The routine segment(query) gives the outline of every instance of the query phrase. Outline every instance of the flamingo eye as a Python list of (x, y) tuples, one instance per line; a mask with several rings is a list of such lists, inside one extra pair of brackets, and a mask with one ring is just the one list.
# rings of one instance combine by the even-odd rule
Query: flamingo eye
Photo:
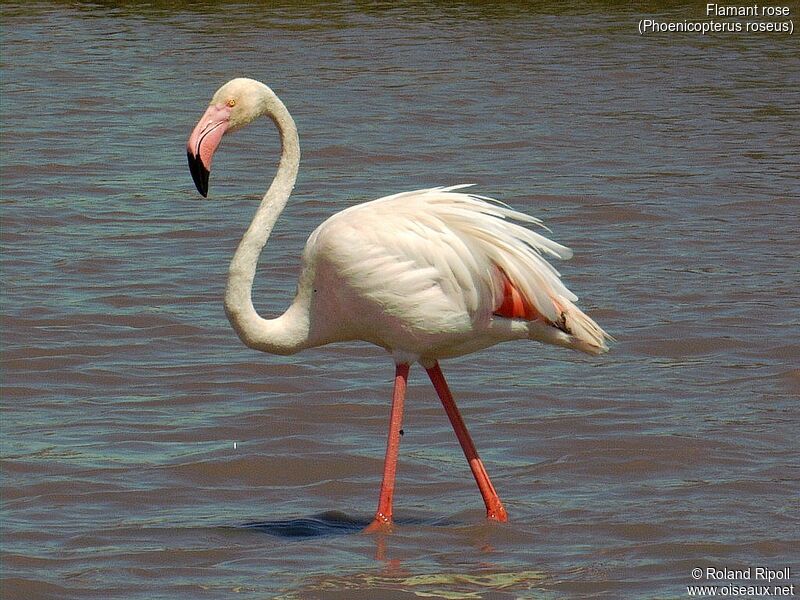
[(232, 98), (226, 102), (227, 106), (232, 108), (233, 107), (236, 105), (236, 100)]

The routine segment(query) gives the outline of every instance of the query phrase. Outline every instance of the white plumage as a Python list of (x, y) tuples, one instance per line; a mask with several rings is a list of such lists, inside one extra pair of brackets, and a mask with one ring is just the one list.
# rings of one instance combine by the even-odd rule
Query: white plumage
[[(540, 221), (490, 199), (455, 191), (468, 186), (454, 186), (401, 193), (351, 207), (329, 218), (309, 237), (304, 254), (304, 271), (301, 284), (312, 285), (319, 291), (320, 283), (338, 279), (310, 308), (323, 313), (320, 325), (310, 331), (310, 337), (322, 342), (359, 339), (374, 343), (396, 354), (429, 364), (436, 359), (460, 355), (503, 341), (527, 337), (595, 353), (605, 351), (604, 333), (572, 304), (578, 298), (563, 285), (556, 270), (544, 259), (544, 255), (567, 259), (572, 251), (521, 224), (541, 225)], [(503, 272), (544, 319), (535, 321), (512, 319), (494, 314), (503, 301)]]

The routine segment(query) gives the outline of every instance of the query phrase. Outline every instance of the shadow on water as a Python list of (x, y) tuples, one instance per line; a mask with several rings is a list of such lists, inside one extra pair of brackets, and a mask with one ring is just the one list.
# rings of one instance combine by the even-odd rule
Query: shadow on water
[(322, 537), (351, 534), (360, 532), (369, 524), (368, 520), (352, 518), (338, 511), (329, 511), (309, 517), (248, 522), (239, 526), (241, 528), (260, 531), (277, 537), (290, 538), (301, 538)]
[[(370, 524), (370, 520), (355, 518), (338, 511), (328, 511), (308, 517), (247, 522), (236, 527), (238, 528), (259, 531), (276, 537), (300, 539), (304, 538), (323, 537), (361, 533)], [(451, 526), (457, 523), (450, 520), (444, 520), (428, 521), (423, 519), (405, 518), (395, 519), (396, 526)]]

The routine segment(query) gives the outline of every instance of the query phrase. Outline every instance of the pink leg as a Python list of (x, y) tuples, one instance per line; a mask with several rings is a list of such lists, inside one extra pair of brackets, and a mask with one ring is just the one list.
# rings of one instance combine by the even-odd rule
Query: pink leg
[(391, 530), (393, 513), (392, 506), (401, 432), (404, 400), (410, 367), (407, 363), (396, 364), (396, 369), (389, 427), (387, 446), (384, 464), (384, 469), (378, 506), (375, 517), (365, 531), (384, 531)]
[(426, 370), (439, 396), (467, 459), (486, 506), (487, 519), (504, 522), (508, 519), (506, 512), (480, 458), (447, 384), (438, 362), (432, 367)]

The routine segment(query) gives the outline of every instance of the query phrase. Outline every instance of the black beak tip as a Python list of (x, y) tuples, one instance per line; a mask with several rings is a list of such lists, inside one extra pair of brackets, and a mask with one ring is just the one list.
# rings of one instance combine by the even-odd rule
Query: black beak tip
[(191, 151), (187, 151), (188, 163), (193, 180), (199, 193), (205, 198), (207, 198), (209, 177), (210, 173), (203, 163), (199, 156), (195, 156)]

